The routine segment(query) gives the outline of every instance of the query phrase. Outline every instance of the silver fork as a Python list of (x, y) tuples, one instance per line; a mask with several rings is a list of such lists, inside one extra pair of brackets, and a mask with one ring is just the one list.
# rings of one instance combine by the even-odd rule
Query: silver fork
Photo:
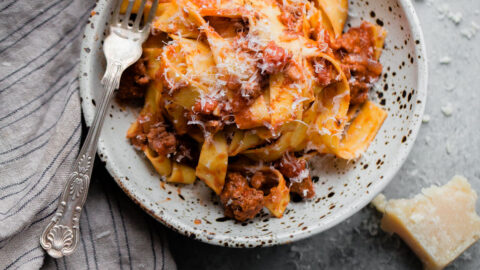
[(84, 143), (74, 164), (61, 196), (58, 208), (54, 216), (40, 237), (40, 243), (50, 256), (58, 258), (68, 255), (74, 252), (78, 243), (80, 214), (86, 199), (98, 140), (105, 117), (115, 89), (119, 88), (120, 77), (124, 70), (138, 60), (142, 53), (142, 44), (149, 35), (151, 23), (158, 5), (158, 0), (151, 1), (152, 5), (145, 23), (141, 26), (144, 8), (147, 0), (143, 0), (134, 21), (129, 20), (135, 0), (130, 0), (125, 15), (120, 15), (120, 7), (123, 1), (119, 0), (110, 24), (110, 33), (104, 42), (104, 53), (107, 60), (107, 67), (101, 82), (104, 86), (102, 97), (93, 121)]

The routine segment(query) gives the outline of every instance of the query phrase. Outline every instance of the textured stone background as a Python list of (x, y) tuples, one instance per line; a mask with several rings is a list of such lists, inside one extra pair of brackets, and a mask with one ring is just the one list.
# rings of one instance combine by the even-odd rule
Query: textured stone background
[[(454, 174), (462, 174), (468, 178), (476, 190), (480, 193), (480, 0), (419, 0), (413, 2), (421, 21), (428, 49), (429, 69), (429, 85), (425, 120), (430, 119), (423, 124), (415, 145), (407, 161), (392, 182), (384, 192), (388, 198), (397, 198), (410, 196), (419, 192), (421, 188), (429, 185), (446, 183)], [(319, 235), (292, 244), (269, 248), (247, 249), (232, 249), (213, 246), (190, 240), (169, 230), (170, 247), (179, 269), (377, 269), (422, 269), (421, 264), (415, 256), (398, 237), (387, 235), (378, 229), (379, 215), (372, 209), (367, 207), (343, 223)], [(447, 269), (480, 269), (480, 243), (476, 243)], [(477, 206), (480, 212), (480, 201)], [(447, 115), (451, 109), (451, 116)]]

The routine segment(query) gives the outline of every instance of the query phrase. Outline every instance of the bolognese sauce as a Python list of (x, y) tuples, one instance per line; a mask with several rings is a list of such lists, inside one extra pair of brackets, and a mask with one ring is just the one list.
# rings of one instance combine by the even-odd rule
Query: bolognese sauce
[[(336, 20), (325, 24), (325, 10), (302, 0), (294, 5), (279, 0), (267, 3), (258, 2), (256, 7), (235, 6), (235, 1), (223, 3), (206, 0), (195, 0), (188, 9), (180, 9), (175, 18), (167, 18), (156, 30), (164, 36), (164, 43), (155, 48), (162, 52), (154, 58), (143, 58), (125, 71), (117, 98), (136, 101), (147, 96), (156, 107), (153, 113), (145, 107), (128, 136), (132, 144), (139, 149), (152, 151), (175, 162), (189, 166), (192, 184), (197, 176), (218, 194), (226, 215), (239, 221), (252, 220), (265, 206), (275, 217), (282, 217), (291, 195), (303, 199), (313, 198), (315, 193), (306, 158), (313, 150), (323, 154), (322, 149), (345, 159), (335, 145), (325, 145), (339, 140), (322, 140), (328, 136), (344, 136), (349, 131), (345, 127), (348, 111), (367, 101), (369, 88), (378, 80), (383, 68), (377, 59), (376, 26), (366, 22), (341, 34), (342, 25), (332, 30)], [(312, 130), (318, 132), (315, 142), (321, 142), (312, 149), (308, 147)], [(377, 116), (376, 133), (385, 116)], [(153, 80), (156, 84), (145, 93), (147, 87)], [(282, 141), (284, 135), (294, 132), (292, 136)], [(252, 153), (261, 153), (261, 157), (252, 157)], [(202, 155), (208, 156), (201, 165)], [(147, 73), (147, 68), (159, 68)], [(146, 74), (156, 74), (154, 79)], [(198, 12), (192, 15), (197, 5)], [(214, 142), (216, 136), (222, 138)], [(185, 43), (192, 47), (184, 48)]]
[(220, 196), (220, 199), (224, 207), (226, 217), (231, 217), (237, 220), (242, 221), (253, 218), (263, 207), (263, 192), (249, 186), (248, 180), (239, 173), (229, 173), (227, 176), (227, 180)]
[(382, 66), (375, 57), (374, 31), (373, 30), (372, 25), (364, 22), (360, 27), (351, 28), (345, 33), (332, 43), (336, 56), (340, 59), (342, 66), (349, 81), (351, 93), (351, 104), (360, 104), (365, 102), (368, 96), (368, 92), (374, 82), (376, 82), (382, 72)]
[(151, 79), (147, 74), (146, 65), (146, 58), (142, 58), (133, 65), (126, 69), (122, 76), (119, 89), (116, 97), (120, 100), (125, 102), (136, 101), (141, 100), (145, 95), (146, 87)]

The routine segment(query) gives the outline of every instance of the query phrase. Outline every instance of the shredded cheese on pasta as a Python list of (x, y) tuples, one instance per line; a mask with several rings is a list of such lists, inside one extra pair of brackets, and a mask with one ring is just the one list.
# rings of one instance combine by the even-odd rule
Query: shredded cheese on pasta
[[(339, 48), (346, 45), (340, 41), (348, 13), (348, 0), (167, 0), (160, 3), (152, 27), (152, 36), (164, 35), (163, 41), (143, 46), (149, 83), (141, 119), (134, 123), (129, 130), (127, 136), (137, 148), (142, 150), (161, 176), (169, 182), (192, 184), (197, 177), (219, 195), (223, 193), (228, 171), (241, 171), (249, 180), (256, 171), (275, 178), (276, 185), (269, 190), (264, 190), (264, 205), (275, 217), (281, 217), (290, 199), (289, 193), (298, 185), (311, 181), (308, 167), (288, 172), (285, 168), (294, 168), (314, 154), (332, 154), (345, 159), (355, 159), (363, 153), (374, 138), (386, 117), (385, 111), (370, 101), (352, 104), (352, 96), (364, 78), (358, 79), (351, 69), (359, 68), (353, 64), (365, 62), (368, 68), (377, 68), (386, 33), (381, 27), (366, 23), (364, 27), (371, 38), (371, 51), (366, 63), (362, 54), (345, 55)], [(180, 136), (189, 138), (201, 149), (198, 158), (190, 152), (178, 153)], [(309, 197), (312, 191), (302, 186), (297, 188), (301, 197)], [(238, 202), (231, 198), (226, 200), (225, 207), (234, 207)], [(174, 145), (167, 149), (161, 148), (163, 139)], [(370, 88), (374, 78), (364, 84)], [(148, 14), (150, 2), (143, 11)], [(135, 3), (133, 11), (139, 10)]]

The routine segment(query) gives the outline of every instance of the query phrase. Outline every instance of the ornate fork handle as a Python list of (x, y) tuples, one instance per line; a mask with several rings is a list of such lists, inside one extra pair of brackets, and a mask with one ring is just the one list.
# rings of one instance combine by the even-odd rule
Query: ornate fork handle
[(102, 80), (105, 88), (102, 94), (101, 100), (93, 121), (84, 143), (75, 162), (70, 175), (61, 196), (58, 208), (54, 216), (42, 234), (40, 241), (43, 248), (54, 258), (59, 258), (73, 253), (77, 246), (79, 234), (79, 223), (81, 212), (87, 196), (98, 140), (108, 107), (112, 98), (114, 90), (118, 87), (121, 74), (124, 68), (118, 61), (113, 63), (108, 63), (107, 69)]

